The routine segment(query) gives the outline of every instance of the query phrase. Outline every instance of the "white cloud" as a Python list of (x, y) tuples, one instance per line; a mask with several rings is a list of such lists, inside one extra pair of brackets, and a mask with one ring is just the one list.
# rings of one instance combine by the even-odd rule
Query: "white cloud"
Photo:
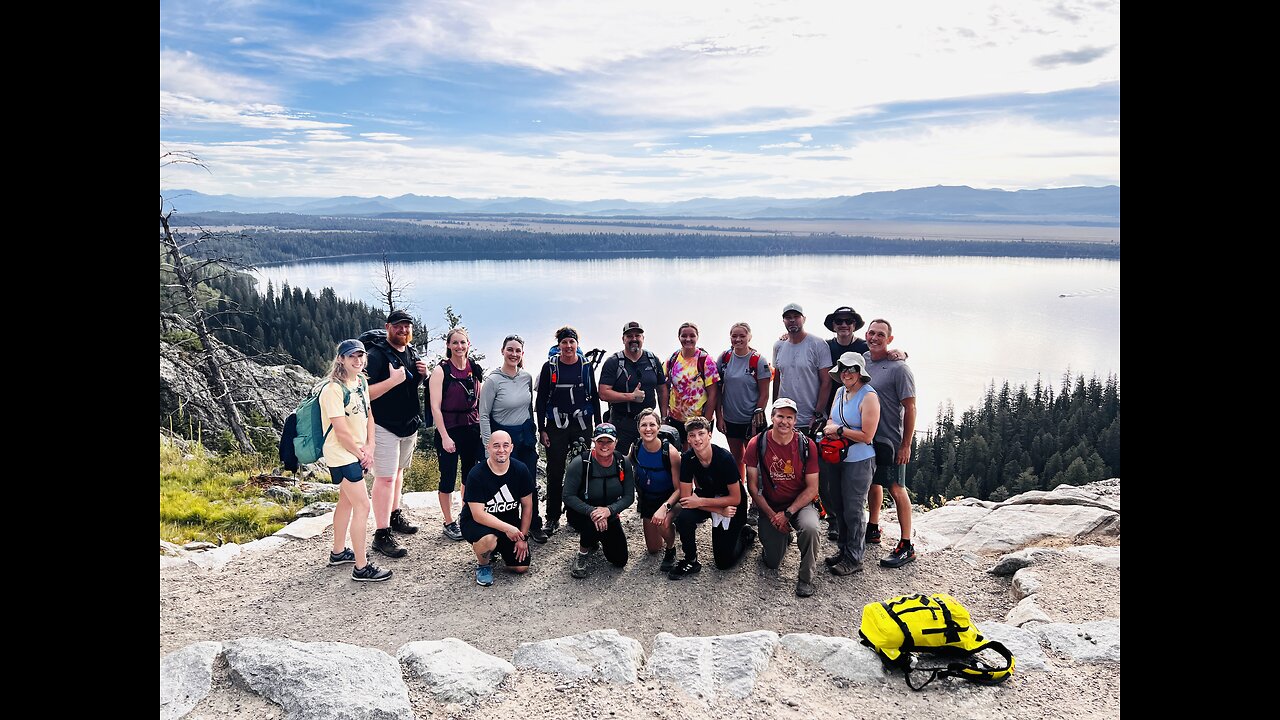
[(160, 109), (162, 120), (170, 124), (194, 123), (199, 124), (224, 124), (257, 129), (296, 130), (316, 130), (349, 127), (345, 124), (318, 121), (305, 118), (278, 105), (258, 103), (229, 103), (206, 100), (196, 97), (171, 93), (161, 90), (160, 95)]
[(411, 138), (400, 134), (384, 132), (370, 132), (368, 133), (360, 133), (360, 136), (371, 140), (380, 141), (407, 141)]
[(603, 3), (590, 0), (546, 0), (533, 11), (523, 0), (448, 2), (410, 2), (364, 24), (328, 47), (315, 46), (310, 52), (389, 63), (402, 68), (442, 60), (498, 64), (563, 75), (570, 88), (547, 101), (561, 106), (620, 116), (714, 119), (712, 127), (725, 126), (727, 132), (802, 129), (792, 118), (832, 119), (848, 117), (890, 102), (1023, 92), (1046, 92), (1116, 81), (1119, 77), (1119, 52), (1110, 52), (1091, 63), (1065, 63), (1045, 68), (1043, 59), (1089, 47), (1119, 47), (1119, 3), (1082, 0), (1045, 5), (1003, 0), (982, 3), (934, 0), (894, 4), (834, 3), (824, 0), (689, 3), (685, 0)]
[(829, 196), (939, 184), (956, 184), (1013, 189), (1064, 185), (1063, 178), (1087, 178), (1091, 184), (1119, 183), (1119, 135), (1116, 127), (1101, 129), (1050, 125), (1022, 119), (1004, 119), (943, 128), (918, 128), (870, 135), (863, 133), (838, 146), (793, 148), (787, 153), (740, 152), (708, 148), (674, 148), (635, 155), (631, 143), (616, 146), (617, 152), (569, 149), (524, 154), (450, 145), (389, 144), (364, 138), (315, 142), (308, 139), (268, 146), (215, 144), (185, 146), (203, 160), (210, 172), (184, 167), (168, 168), (166, 184), (209, 192), (249, 195), (394, 195), (409, 193), (482, 197), (522, 195), (581, 200), (616, 197), (634, 200), (674, 200), (703, 195), (721, 197), (759, 195), (782, 197)]
[(330, 130), (308, 130), (306, 133), (308, 139), (314, 141), (343, 141), (351, 139), (348, 135)]
[(767, 144), (758, 146), (761, 150), (767, 149), (790, 148), (800, 148), (805, 146), (799, 142), (784, 142), (786, 143)]
[(178, 95), (183, 95), (211, 100), (243, 103), (267, 101), (273, 99), (274, 91), (263, 82), (237, 74), (220, 71), (207, 67), (194, 53), (160, 50), (160, 91)]
[(801, 133), (795, 136), (799, 142), (804, 143), (812, 142), (813, 138), (812, 133)]

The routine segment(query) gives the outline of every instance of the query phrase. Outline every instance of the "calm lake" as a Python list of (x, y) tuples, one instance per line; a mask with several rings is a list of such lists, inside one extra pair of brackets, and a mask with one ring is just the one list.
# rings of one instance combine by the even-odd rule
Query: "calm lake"
[[(894, 347), (907, 349), (918, 386), (919, 430), (930, 427), (939, 404), (951, 399), (959, 411), (978, 401), (991, 380), (1034, 383), (1038, 375), (1056, 388), (1064, 371), (1103, 375), (1120, 372), (1120, 261), (1002, 258), (811, 255), (754, 258), (452, 261), (398, 262), (396, 272), (413, 285), (405, 292), (412, 312), (434, 328), (444, 327), (443, 308), (449, 304), (461, 315), (476, 348), (487, 355), (486, 368), (500, 362), (500, 339), (513, 332), (526, 338), (531, 372), (536, 373), (558, 327), (569, 323), (580, 330), (583, 348), (621, 349), (621, 325), (635, 319), (646, 328), (646, 347), (664, 359), (677, 348), (676, 329), (683, 321), (694, 321), (702, 330), (701, 346), (716, 355), (728, 347), (728, 328), (734, 321), (747, 321), (753, 329), (753, 346), (771, 357), (772, 344), (783, 330), (780, 310), (791, 301), (804, 306), (808, 319), (805, 329), (824, 338), (832, 336), (821, 324), (826, 315), (840, 305), (851, 305), (868, 321), (881, 316), (893, 324)], [(265, 280), (314, 290), (332, 286), (338, 295), (376, 305), (374, 287), (382, 269), (380, 261), (293, 263), (258, 270)], [(430, 350), (439, 354), (444, 345), (436, 340)]]

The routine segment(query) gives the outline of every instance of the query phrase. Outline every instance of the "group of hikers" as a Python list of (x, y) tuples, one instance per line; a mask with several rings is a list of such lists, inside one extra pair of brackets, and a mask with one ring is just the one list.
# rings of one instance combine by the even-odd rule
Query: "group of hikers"
[[(384, 331), (341, 342), (319, 397), (325, 433), (323, 456), (339, 489), (329, 566), (354, 564), (353, 580), (384, 581), (392, 574), (367, 560), (365, 523), (371, 506), (375, 521), (372, 549), (392, 559), (408, 554), (395, 535), (418, 532), (400, 506), (403, 480), (423, 425), (434, 425), (443, 536), (470, 544), (476, 559), (475, 582), (492, 586), (495, 555), (510, 572), (525, 573), (532, 560), (531, 543), (545, 543), (567, 523), (579, 536), (579, 550), (569, 570), (575, 579), (589, 576), (589, 556), (600, 547), (607, 562), (621, 569), (630, 553), (620, 514), (634, 505), (640, 514), (647, 553), (663, 553), (660, 569), (674, 581), (701, 570), (696, 530), (709, 519), (713, 563), (729, 570), (759, 538), (765, 565), (776, 570), (793, 540), (801, 554), (796, 595), (813, 595), (823, 514), (839, 551), (824, 560), (831, 573), (840, 577), (862, 571), (865, 545), (881, 543), (879, 516), (886, 489), (895, 502), (902, 540), (879, 564), (893, 569), (913, 560), (910, 502), (904, 484), (916, 414), (914, 378), (885, 319), (865, 320), (849, 306), (838, 307), (823, 320), (835, 337), (825, 340), (805, 331), (805, 311), (793, 302), (782, 309), (784, 332), (768, 359), (751, 345), (752, 330), (744, 321), (729, 327), (729, 348), (715, 357), (699, 346), (700, 328), (688, 321), (676, 330), (680, 346), (665, 362), (645, 347), (645, 329), (635, 320), (622, 326), (622, 349), (606, 357), (600, 349), (583, 354), (577, 329), (561, 326), (536, 379), (525, 368), (525, 340), (516, 334), (502, 340), (502, 366), (485, 374), (470, 356), (470, 338), (463, 327), (448, 332), (446, 356), (432, 369), (413, 346), (413, 319), (401, 309), (389, 313)], [(535, 481), (539, 443), (547, 456), (545, 504), (540, 507)], [(454, 518), (451, 494), (462, 484), (462, 510)], [(712, 443), (715, 431), (726, 436), (728, 450)], [(367, 471), (374, 476), (371, 497), (363, 480)]]

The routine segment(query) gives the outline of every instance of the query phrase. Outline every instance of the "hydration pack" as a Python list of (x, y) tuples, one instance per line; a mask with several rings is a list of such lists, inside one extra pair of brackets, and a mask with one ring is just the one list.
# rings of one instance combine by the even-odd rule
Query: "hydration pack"
[[(903, 669), (908, 686), (915, 690), (921, 689), (938, 677), (954, 677), (981, 684), (995, 684), (1005, 681), (1013, 672), (1015, 663), (1013, 655), (1003, 644), (985, 639), (973, 624), (968, 611), (959, 601), (946, 594), (896, 596), (886, 601), (869, 603), (864, 606), (859, 633), (862, 643), (872, 648), (888, 668)], [(917, 653), (932, 653), (951, 659), (944, 668), (919, 667)], [(976, 655), (989, 649), (1004, 659), (1003, 667), (988, 664)], [(912, 683), (912, 672), (928, 672), (930, 677), (918, 686)]]

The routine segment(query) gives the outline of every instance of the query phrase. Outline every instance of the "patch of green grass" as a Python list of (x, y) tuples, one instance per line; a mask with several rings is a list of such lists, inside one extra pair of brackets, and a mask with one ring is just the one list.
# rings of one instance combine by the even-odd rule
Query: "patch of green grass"
[(295, 518), (295, 512), (304, 505), (300, 499), (284, 505), (268, 505), (261, 489), (245, 484), (250, 477), (273, 470), (275, 457), (263, 455), (211, 455), (198, 451), (188, 458), (176, 445), (162, 442), (160, 448), (160, 539), (180, 544), (195, 540), (224, 544), (228, 542), (242, 543), (270, 535)]
[(433, 453), (430, 457), (425, 451), (415, 450), (411, 465), (406, 471), (403, 486), (403, 492), (413, 492), (438, 491), (440, 479), (438, 464)]

